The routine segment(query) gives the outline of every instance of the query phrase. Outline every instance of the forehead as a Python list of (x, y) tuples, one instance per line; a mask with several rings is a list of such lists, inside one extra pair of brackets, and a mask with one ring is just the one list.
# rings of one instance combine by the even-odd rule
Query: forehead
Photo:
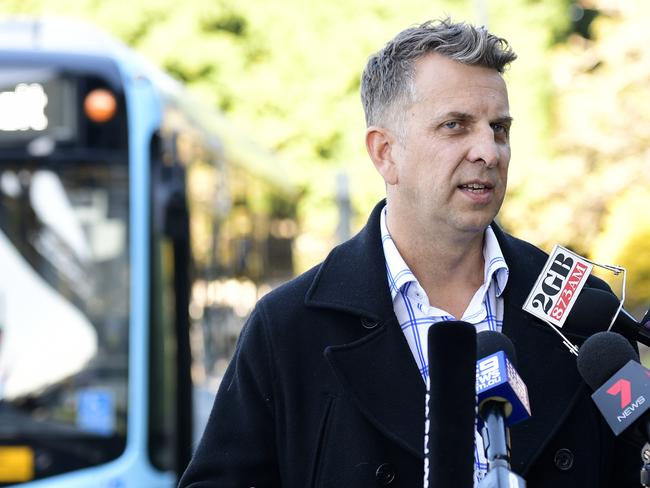
[(465, 110), (473, 108), (498, 112), (498, 116), (508, 115), (509, 108), (507, 88), (504, 79), (497, 70), (481, 66), (463, 64), (436, 53), (432, 53), (422, 57), (414, 62), (414, 84), (417, 100), (421, 102), (428, 102), (442, 109), (457, 110)]

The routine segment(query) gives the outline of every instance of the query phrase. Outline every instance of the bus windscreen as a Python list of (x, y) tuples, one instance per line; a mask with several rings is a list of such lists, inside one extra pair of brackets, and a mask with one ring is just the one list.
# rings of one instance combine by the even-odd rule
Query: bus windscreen
[(4, 479), (0, 470), (0, 484), (36, 479), (101, 463), (118, 457), (125, 445), (127, 407), (129, 303), (128, 202), (128, 166), (89, 161), (84, 166), (62, 165), (50, 166), (47, 160), (33, 162), (1, 160), (0, 165), (0, 260), (3, 270), (0, 274), (0, 417), (4, 419), (0, 428), (0, 451), (20, 448), (32, 462), (24, 461), (30, 468), (9, 470), (11, 474), (24, 473), (25, 479)]

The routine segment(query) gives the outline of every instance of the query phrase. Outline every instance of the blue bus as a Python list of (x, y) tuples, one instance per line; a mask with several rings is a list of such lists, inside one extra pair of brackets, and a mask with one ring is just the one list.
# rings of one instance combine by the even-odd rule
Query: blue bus
[(59, 19), (13, 19), (0, 22), (0, 486), (82, 488), (173, 487), (187, 463), (245, 319), (259, 297), (293, 274), (292, 248), (297, 229), (296, 209), (299, 193), (288, 184), (277, 160), (187, 95), (182, 86), (117, 41), (87, 25)]

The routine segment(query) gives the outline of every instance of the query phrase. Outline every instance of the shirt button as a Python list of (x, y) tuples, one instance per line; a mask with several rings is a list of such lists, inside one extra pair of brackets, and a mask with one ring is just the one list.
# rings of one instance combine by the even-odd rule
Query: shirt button
[(567, 471), (571, 469), (573, 465), (574, 461), (574, 455), (571, 450), (564, 448), (560, 448), (556, 453), (554, 458), (554, 462), (557, 468), (562, 471)]
[(375, 328), (378, 324), (378, 322), (365, 318), (361, 318), (361, 323), (363, 327), (367, 329), (371, 329)]
[(381, 486), (386, 486), (390, 484), (394, 481), (395, 477), (395, 471), (392, 465), (388, 463), (382, 463), (377, 469), (375, 475), (377, 481)]

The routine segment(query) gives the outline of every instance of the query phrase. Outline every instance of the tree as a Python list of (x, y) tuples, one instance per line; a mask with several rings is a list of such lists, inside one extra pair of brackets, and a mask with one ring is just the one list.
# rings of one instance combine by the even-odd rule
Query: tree
[(370, 207), (384, 194), (384, 186), (365, 153), (363, 112), (359, 99), (359, 77), (368, 57), (404, 27), (449, 13), (454, 20), (489, 21), (491, 30), (509, 39), (520, 57), (506, 75), (510, 86), (512, 112), (516, 120), (513, 135), (512, 194), (518, 208), (526, 201), (531, 182), (552, 152), (545, 140), (550, 131), (549, 101), (552, 89), (547, 53), (568, 25), (568, 0), (482, 0), (440, 0), (425, 8), (420, 0), (355, 0), (262, 2), (258, 0), (194, 0), (181, 4), (167, 0), (8, 0), (6, 11), (45, 14), (82, 15), (125, 41), (186, 83), (204, 102), (224, 112), (233, 123), (246, 130), (254, 140), (274, 151), (289, 166), (294, 183), (306, 189), (300, 212), (303, 217), (303, 235), (298, 241), (302, 269), (320, 260), (334, 242), (338, 217), (334, 199), (336, 174), (343, 170), (349, 174), (355, 228), (361, 227)]
[(627, 265), (629, 273), (627, 305), (640, 308), (648, 299), (648, 276), (650, 272), (650, 253), (641, 244), (648, 235), (647, 219), (642, 213), (649, 201), (650, 175), (647, 169), (650, 152), (650, 55), (646, 48), (650, 40), (650, 34), (645, 21), (650, 13), (650, 5), (644, 1), (612, 2), (602, 0), (592, 5), (598, 13), (591, 26), (589, 39), (577, 34), (571, 35), (566, 43), (556, 45), (552, 56), (554, 93), (549, 107), (553, 122), (549, 140), (552, 148), (550, 159), (516, 199), (517, 205), (507, 205), (505, 221), (520, 235), (549, 248), (555, 243), (561, 243), (588, 257), (608, 263)]

